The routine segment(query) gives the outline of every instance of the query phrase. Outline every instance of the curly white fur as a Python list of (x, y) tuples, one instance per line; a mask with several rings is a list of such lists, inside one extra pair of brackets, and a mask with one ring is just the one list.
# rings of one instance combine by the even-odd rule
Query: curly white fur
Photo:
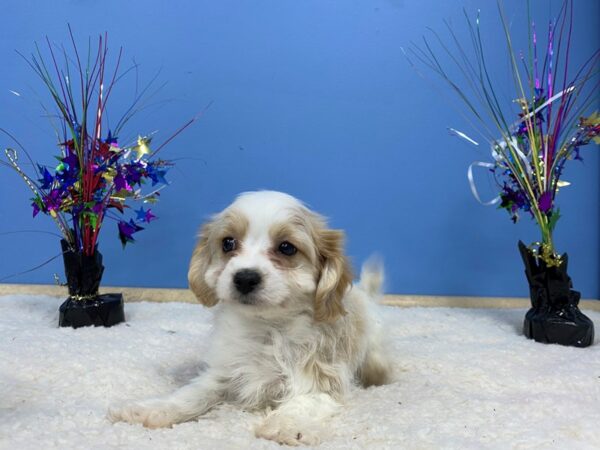
[[(361, 274), (361, 282), (353, 286), (350, 266), (343, 252), (343, 232), (327, 228), (325, 221), (293, 197), (279, 192), (261, 191), (243, 194), (230, 206), (204, 226), (190, 264), (189, 285), (203, 304), (217, 308), (212, 346), (207, 357), (209, 369), (188, 385), (165, 397), (146, 400), (111, 408), (108, 415), (111, 420), (142, 424), (148, 427), (163, 427), (197, 418), (219, 403), (228, 402), (249, 410), (262, 410), (266, 412), (265, 420), (254, 430), (257, 436), (290, 445), (318, 443), (325, 432), (324, 421), (338, 411), (349, 388), (355, 382), (367, 386), (388, 383), (391, 378), (391, 367), (381, 340), (379, 325), (373, 310), (384, 278), (381, 264), (366, 264)], [(253, 271), (259, 282), (245, 293), (235, 282), (236, 275), (245, 270)], [(289, 255), (281, 251), (282, 241), (291, 244), (297, 251)], [(227, 240), (234, 243), (231, 249), (223, 244)]]

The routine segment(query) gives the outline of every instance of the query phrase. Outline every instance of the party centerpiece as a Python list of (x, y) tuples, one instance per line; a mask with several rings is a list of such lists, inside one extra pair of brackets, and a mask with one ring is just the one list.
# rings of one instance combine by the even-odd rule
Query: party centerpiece
[[(542, 342), (583, 347), (591, 345), (594, 337), (593, 322), (578, 309), (580, 293), (572, 289), (572, 281), (567, 273), (568, 257), (556, 251), (552, 233), (561, 215), (555, 201), (559, 190), (570, 184), (560, 179), (566, 163), (571, 160), (581, 160), (580, 149), (591, 142), (600, 143), (600, 114), (589, 111), (597, 100), (599, 49), (575, 72), (568, 66), (573, 24), (573, 2), (565, 1), (555, 19), (550, 22), (544, 52), (539, 52), (540, 42), (534, 23), (530, 19), (528, 3), (529, 40), (526, 50), (516, 53), (502, 5), (498, 4), (512, 78), (515, 86), (514, 102), (503, 105), (497, 92), (497, 84), (488, 67), (493, 55), (486, 53), (481, 37), (479, 15), (474, 23), (465, 15), (473, 53), (462, 45), (457, 35), (447, 23), (450, 45), (435, 32), (434, 37), (443, 52), (436, 56), (432, 43), (425, 38), (423, 46), (413, 44), (407, 55), (412, 65), (414, 58), (444, 79), (464, 103), (478, 124), (477, 128), (490, 143), (492, 162), (474, 162), (469, 168), (468, 176), (474, 196), (481, 201), (473, 179), (473, 167), (481, 167), (489, 170), (497, 184), (499, 193), (496, 198), (483, 204), (498, 204), (516, 223), (520, 214), (532, 217), (541, 231), (541, 241), (527, 246), (519, 241), (519, 248), (525, 267), (532, 306), (524, 319), (524, 334), (529, 338)], [(477, 145), (477, 141), (461, 131), (449, 127), (449, 132)], [(460, 80), (448, 75), (453, 69), (460, 73)]]
[[(104, 269), (97, 243), (104, 220), (114, 220), (122, 246), (134, 241), (133, 235), (141, 230), (156, 217), (148, 206), (133, 210), (129, 203), (139, 201), (149, 205), (158, 201), (161, 189), (167, 185), (165, 176), (172, 162), (154, 157), (161, 148), (195, 119), (188, 122), (154, 151), (150, 150), (151, 136), (141, 136), (129, 143), (119, 140), (123, 127), (138, 109), (147, 89), (135, 93), (135, 101), (112, 129), (107, 129), (106, 108), (115, 84), (121, 75), (119, 71), (122, 49), (114, 63), (114, 70), (107, 75), (108, 49), (106, 35), (99, 37), (96, 51), (88, 51), (83, 64), (70, 28), (72, 55), (62, 48), (62, 55), (55, 55), (55, 50), (47, 39), (49, 58), (45, 59), (36, 44), (36, 54), (25, 59), (40, 78), (51, 95), (57, 114), (50, 117), (58, 118), (57, 135), (60, 154), (56, 156), (57, 164), (53, 167), (36, 164), (22, 146), (35, 175), (29, 175), (19, 166), (17, 150), (6, 148), (7, 165), (17, 172), (33, 193), (32, 204), (34, 218), (40, 213), (48, 215), (54, 220), (62, 235), (61, 244), (69, 297), (60, 307), (59, 325), (75, 327), (94, 325), (110, 326), (124, 321), (123, 299), (120, 293), (98, 295), (99, 287)], [(59, 65), (58, 56), (65, 64)]]

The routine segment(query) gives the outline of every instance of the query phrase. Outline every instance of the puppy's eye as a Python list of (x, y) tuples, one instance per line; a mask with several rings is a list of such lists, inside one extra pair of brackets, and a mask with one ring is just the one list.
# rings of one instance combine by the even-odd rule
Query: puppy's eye
[(297, 253), (297, 249), (294, 245), (287, 241), (284, 241), (279, 245), (278, 250), (283, 254), (287, 256), (292, 256)]
[(222, 248), (225, 253), (231, 252), (232, 251), (236, 249), (237, 245), (237, 243), (235, 239), (231, 237), (225, 237), (222, 241)]

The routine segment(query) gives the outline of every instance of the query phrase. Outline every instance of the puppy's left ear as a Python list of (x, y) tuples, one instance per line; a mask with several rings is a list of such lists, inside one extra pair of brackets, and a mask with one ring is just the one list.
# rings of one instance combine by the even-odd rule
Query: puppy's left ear
[(204, 225), (201, 231), (198, 242), (195, 248), (189, 265), (188, 278), (189, 286), (195, 295), (198, 301), (208, 307), (214, 306), (218, 301), (216, 294), (212, 288), (206, 283), (205, 274), (211, 261), (211, 256), (208, 239), (212, 226), (212, 222)]
[(316, 291), (314, 309), (314, 317), (316, 321), (333, 322), (340, 316), (346, 313), (342, 302), (344, 295), (351, 284), (353, 279), (352, 268), (344, 252), (344, 233), (339, 230), (322, 229), (318, 232), (317, 243), (318, 250), (321, 258), (322, 264)]

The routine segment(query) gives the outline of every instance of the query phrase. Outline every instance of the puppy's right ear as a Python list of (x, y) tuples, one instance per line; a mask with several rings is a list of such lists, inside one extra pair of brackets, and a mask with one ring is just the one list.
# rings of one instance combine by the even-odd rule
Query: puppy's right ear
[(211, 230), (211, 222), (202, 227), (198, 242), (195, 248), (190, 262), (188, 274), (188, 280), (189, 286), (199, 302), (208, 307), (214, 306), (218, 301), (215, 291), (206, 284), (205, 275), (211, 261), (211, 251), (208, 244)]

